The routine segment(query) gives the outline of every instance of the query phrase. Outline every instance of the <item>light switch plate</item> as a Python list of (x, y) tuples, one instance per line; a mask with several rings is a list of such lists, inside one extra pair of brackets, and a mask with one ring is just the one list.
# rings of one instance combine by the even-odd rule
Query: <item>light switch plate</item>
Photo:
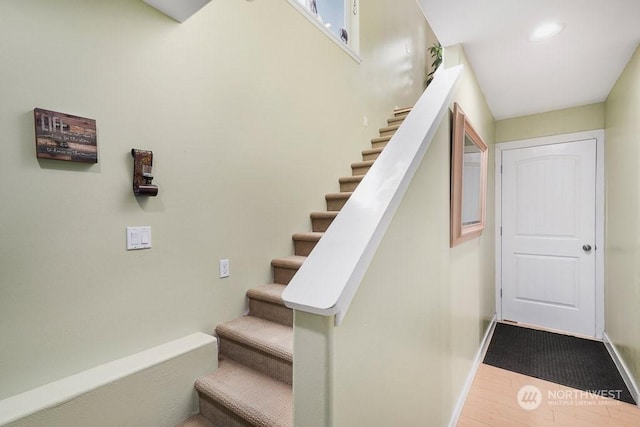
[(229, 277), (230, 273), (229, 264), (229, 259), (220, 259), (219, 262), (219, 276), (220, 278), (224, 278)]
[(151, 226), (143, 226), (141, 227), (127, 227), (127, 250), (147, 249), (152, 247), (151, 232)]

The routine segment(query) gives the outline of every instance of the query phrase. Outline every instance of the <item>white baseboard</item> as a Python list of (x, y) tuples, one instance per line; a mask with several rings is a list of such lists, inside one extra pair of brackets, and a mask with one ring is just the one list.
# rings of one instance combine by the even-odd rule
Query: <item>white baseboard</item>
[(495, 314), (486, 331), (479, 349), (474, 360), (472, 368), (468, 375), (453, 412), (451, 419), (449, 423), (449, 427), (455, 427), (457, 424), (465, 403), (468, 394), (470, 390), (479, 366), (483, 360), (492, 337), (497, 321), (497, 317)]
[(605, 331), (603, 334), (603, 342), (605, 345), (624, 381), (630, 393), (640, 408), (640, 390), (624, 361), (620, 355), (612, 341), (610, 339)]

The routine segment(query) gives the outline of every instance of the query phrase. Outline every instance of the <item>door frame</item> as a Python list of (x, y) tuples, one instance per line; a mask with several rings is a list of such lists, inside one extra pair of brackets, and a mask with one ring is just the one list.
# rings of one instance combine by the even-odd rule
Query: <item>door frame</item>
[(602, 340), (605, 326), (604, 300), (605, 296), (604, 263), (605, 241), (605, 204), (604, 139), (605, 133), (603, 129), (526, 139), (495, 144), (495, 170), (494, 174), (495, 190), (495, 234), (496, 290), (495, 295), (497, 320), (503, 320), (501, 295), (502, 283), (502, 238), (501, 234), (502, 214), (502, 182), (501, 178), (502, 160), (502, 152), (506, 150), (526, 148), (592, 139), (596, 139), (596, 184), (595, 205), (596, 212), (595, 249), (595, 329), (596, 333), (595, 338)]

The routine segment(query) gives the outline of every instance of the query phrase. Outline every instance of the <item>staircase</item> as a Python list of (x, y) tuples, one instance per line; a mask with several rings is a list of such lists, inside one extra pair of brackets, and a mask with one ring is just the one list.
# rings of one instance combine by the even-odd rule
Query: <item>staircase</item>
[(264, 284), (248, 290), (249, 314), (216, 326), (216, 334), (219, 339), (219, 368), (211, 374), (196, 381), (195, 386), (199, 396), (200, 413), (180, 423), (177, 427), (185, 427), (292, 426), (293, 312), (284, 305), (281, 295), (284, 289), (330, 225), (409, 112), (409, 108), (394, 110), (394, 116), (388, 119), (388, 126), (380, 129), (380, 137), (371, 140), (372, 149), (362, 151), (362, 161), (351, 164), (352, 176), (339, 178), (340, 193), (325, 194), (327, 211), (310, 213), (312, 231), (293, 235), (294, 255), (272, 259), (273, 283)]

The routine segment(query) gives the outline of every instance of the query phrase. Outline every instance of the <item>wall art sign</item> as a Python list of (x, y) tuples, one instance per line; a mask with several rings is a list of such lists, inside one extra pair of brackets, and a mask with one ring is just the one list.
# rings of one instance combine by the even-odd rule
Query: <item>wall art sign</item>
[(35, 108), (34, 113), (36, 148), (37, 158), (51, 159), (89, 163), (97, 163), (97, 148), (96, 125), (95, 120), (47, 110)]

